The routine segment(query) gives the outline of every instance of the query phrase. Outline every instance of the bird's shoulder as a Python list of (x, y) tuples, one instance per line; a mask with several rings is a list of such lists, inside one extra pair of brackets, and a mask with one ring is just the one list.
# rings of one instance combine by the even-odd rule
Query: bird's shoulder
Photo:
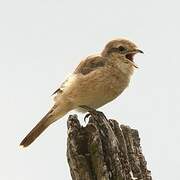
[(78, 73), (85, 75), (86, 75), (93, 71), (97, 69), (105, 66), (106, 62), (106, 58), (99, 55), (94, 55), (92, 56), (88, 56), (86, 59), (82, 60), (75, 70), (74, 73), (75, 74), (80, 74)]

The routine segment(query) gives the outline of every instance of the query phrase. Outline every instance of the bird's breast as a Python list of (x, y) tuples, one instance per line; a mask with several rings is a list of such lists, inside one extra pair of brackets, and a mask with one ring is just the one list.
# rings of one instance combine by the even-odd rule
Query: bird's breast
[(115, 71), (113, 71), (108, 75), (110, 76), (106, 78), (108, 79), (107, 82), (108, 82), (105, 87), (105, 92), (109, 97), (110, 98), (114, 99), (115, 98), (122, 93), (124, 89), (128, 86), (130, 80), (129, 77), (122, 73), (122, 72), (114, 70)]
[(64, 94), (67, 99), (77, 105), (86, 105), (95, 108), (97, 108), (111, 101), (117, 97), (118, 95), (122, 93), (124, 89), (128, 86), (129, 82), (129, 78), (120, 72), (116, 71), (117, 70), (112, 70), (108, 68), (102, 68), (104, 69), (97, 70), (84, 76), (80, 74), (76, 76), (75, 81), (68, 87), (64, 90)]
[(114, 71), (105, 70), (103, 71), (97, 71), (88, 78), (87, 81), (84, 80), (80, 82), (79, 86), (81, 90), (79, 90), (81, 93), (80, 101), (82, 100), (84, 103), (85, 104), (90, 106), (91, 107), (97, 108), (113, 100), (114, 99), (123, 92), (123, 90), (127, 87), (129, 83), (129, 79), (125, 76), (124, 75)]

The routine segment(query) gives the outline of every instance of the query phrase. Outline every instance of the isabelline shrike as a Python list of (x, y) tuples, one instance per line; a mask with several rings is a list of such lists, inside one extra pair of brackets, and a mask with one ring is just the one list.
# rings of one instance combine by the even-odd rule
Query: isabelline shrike
[(54, 105), (51, 109), (40, 121), (30, 132), (23, 140), (20, 144), (25, 147), (29, 145), (50, 125), (57, 120), (63, 117), (65, 114), (74, 109), (81, 111), (86, 111), (82, 107), (84, 106), (96, 109), (102, 106), (111, 101), (121, 94), (128, 85), (130, 81), (131, 76), (134, 70), (138, 66), (133, 62), (135, 53), (144, 53), (138, 49), (136, 45), (128, 40), (124, 39), (115, 39), (108, 43), (100, 54), (87, 57), (86, 59), (82, 60), (70, 77), (53, 93), (54, 97)]

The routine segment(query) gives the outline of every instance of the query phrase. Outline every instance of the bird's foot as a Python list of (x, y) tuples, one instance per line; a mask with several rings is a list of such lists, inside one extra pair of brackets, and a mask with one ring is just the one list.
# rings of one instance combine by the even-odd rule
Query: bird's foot
[(90, 116), (92, 115), (89, 113), (87, 113), (84, 118), (84, 122), (86, 123), (86, 119)]
[(86, 118), (88, 118), (90, 116), (97, 117), (97, 116), (102, 118), (107, 119), (103, 112), (99, 111), (97, 111), (97, 110), (85, 105), (80, 106), (81, 108), (86, 109), (89, 113), (85, 115), (84, 120), (86, 123)]

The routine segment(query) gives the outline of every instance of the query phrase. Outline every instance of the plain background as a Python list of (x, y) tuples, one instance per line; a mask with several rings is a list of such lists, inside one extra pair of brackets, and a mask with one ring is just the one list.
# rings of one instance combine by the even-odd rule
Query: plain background
[(89, 1), (79, 0), (74, 1), (66, 0), (33, 0), (29, 1), (19, 0), (0, 0), (0, 80), (1, 84), (0, 97), (1, 121), (0, 132), (0, 180), (35, 180), (39, 179), (48, 180), (71, 179), (68, 165), (66, 159), (66, 145), (67, 131), (66, 122), (67, 116), (55, 123), (27, 149), (20, 148), (19, 144), (22, 139), (49, 109), (53, 102), (50, 95), (59, 86), (78, 64), (80, 60), (88, 55), (100, 52), (108, 40), (120, 37), (125, 37), (135, 42), (146, 54), (136, 56), (136, 62), (139, 66), (132, 79), (131, 84), (122, 95), (112, 102), (101, 108), (106, 115), (139, 130), (142, 146), (149, 168), (152, 172), (153, 180), (180, 180), (179, 170), (180, 166), (180, 143), (179, 120), (180, 94), (179, 73), (180, 65), (179, 61), (180, 23), (179, 1), (171, 0), (172, 1), (154, 0), (149, 1), (139, 0), (134, 1), (128, 0), (93, 0)]

